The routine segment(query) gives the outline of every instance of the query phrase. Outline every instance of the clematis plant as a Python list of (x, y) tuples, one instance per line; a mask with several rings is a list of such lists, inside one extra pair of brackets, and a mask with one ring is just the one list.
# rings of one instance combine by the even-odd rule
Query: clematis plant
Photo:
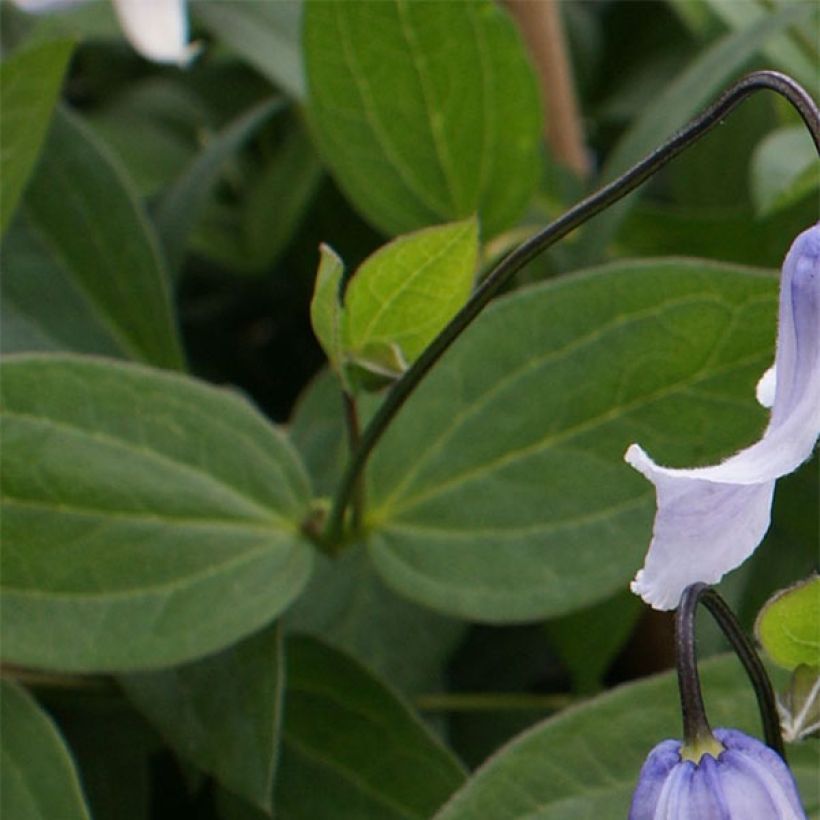
[[(186, 66), (199, 52), (199, 44), (188, 42), (188, 25), (185, 0), (111, 0), (123, 32), (136, 51), (146, 58), (155, 62)], [(27, 12), (40, 13), (78, 4), (85, 0), (12, 0), (18, 7)]]
[(673, 469), (657, 465), (636, 443), (626, 451), (625, 460), (656, 485), (657, 509), (652, 540), (644, 564), (630, 588), (656, 609), (667, 610), (677, 606), (684, 588), (696, 582), (715, 583), (752, 554), (768, 530), (775, 480), (791, 472), (811, 456), (820, 431), (820, 223), (798, 235), (784, 262), (781, 280), (778, 333), (775, 365), (761, 378), (757, 393), (759, 402), (772, 408), (770, 421), (760, 441), (715, 466), (692, 469)]

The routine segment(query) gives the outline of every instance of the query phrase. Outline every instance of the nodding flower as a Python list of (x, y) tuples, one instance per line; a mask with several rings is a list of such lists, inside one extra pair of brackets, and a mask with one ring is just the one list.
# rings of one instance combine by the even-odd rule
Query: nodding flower
[(624, 458), (656, 486), (657, 507), (652, 540), (644, 564), (630, 588), (654, 608), (664, 610), (676, 607), (685, 587), (696, 582), (712, 584), (747, 559), (759, 545), (769, 527), (775, 480), (791, 472), (812, 455), (820, 430), (820, 222), (797, 236), (786, 257), (781, 276), (777, 346), (774, 367), (765, 373), (757, 388), (758, 401), (772, 409), (769, 424), (760, 440), (717, 465), (691, 469), (675, 469), (658, 466), (636, 443), (630, 446)]

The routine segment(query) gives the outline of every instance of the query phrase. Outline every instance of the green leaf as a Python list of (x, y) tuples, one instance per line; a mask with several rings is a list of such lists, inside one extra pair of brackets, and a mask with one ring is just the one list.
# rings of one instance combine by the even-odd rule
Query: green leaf
[(282, 757), (277, 778), (274, 803), (277, 816), (308, 820), (359, 820), (363, 818), (428, 818), (465, 779), (464, 772), (452, 755), (440, 745), (398, 697), (351, 659), (311, 638), (289, 639), (286, 645), (287, 677)]
[(155, 236), (127, 180), (101, 142), (79, 118), (65, 110), (57, 110), (37, 171), (31, 182), (24, 203), (29, 226), (39, 246), (38, 254), (50, 256), (49, 268), (60, 267), (54, 290), (34, 291), (25, 279), (26, 271), (12, 266), (7, 272), (18, 299), (24, 293), (24, 302), (18, 302), (32, 323), (50, 336), (56, 323), (61, 342), (66, 341), (65, 327), (77, 321), (71, 313), (78, 301), (83, 302), (82, 315), (93, 314), (93, 327), (103, 329), (109, 340), (98, 352), (109, 353), (114, 345), (119, 355), (162, 367), (180, 368), (182, 359), (164, 267)]
[(5, 680), (0, 682), (0, 722), (3, 728), (0, 738), (0, 815), (11, 820), (90, 820), (77, 773), (69, 752), (54, 723), (25, 690)]
[(163, 197), (156, 210), (156, 224), (168, 257), (171, 269), (177, 271), (181, 265), (188, 238), (207, 196), (218, 179), (225, 163), (254, 133), (262, 125), (284, 107), (284, 102), (280, 97), (266, 100), (247, 111), (227, 126), (207, 144)]
[(396, 376), (412, 363), (466, 301), (472, 288), (477, 264), (478, 232), (475, 218), (425, 229), (397, 238), (374, 253), (357, 270), (345, 292), (343, 315), (343, 349), (348, 361), (377, 373)]
[(584, 693), (594, 692), (602, 687), (603, 677), (617, 654), (629, 637), (643, 609), (639, 598), (626, 590), (591, 607), (572, 612), (560, 618), (549, 621), (544, 625), (548, 636), (572, 676), (574, 691)]
[(192, 5), (192, 13), (219, 41), (227, 45), (264, 76), (295, 99), (300, 100), (306, 95), (299, 36), (301, 26), (302, 4), (301, 0), (244, 0), (240, 3), (233, 0), (210, 0)]
[(758, 214), (764, 216), (785, 208), (814, 192), (820, 191), (820, 166), (817, 160), (817, 153), (809, 133), (801, 125), (782, 128), (771, 133), (763, 140), (755, 151), (751, 173), (751, 188)]
[(350, 654), (401, 691), (412, 694), (441, 688), (443, 667), (466, 629), (466, 624), (440, 616), (401, 597), (388, 588), (376, 573), (364, 549), (358, 545), (347, 549), (337, 559), (318, 558), (315, 573), (304, 592), (285, 617), (285, 625), (290, 630), (313, 634)]
[[(796, 4), (786, 6), (774, 14), (767, 16), (740, 30), (726, 35), (696, 57), (684, 72), (679, 74), (645, 110), (618, 143), (607, 160), (601, 175), (602, 182), (609, 182), (668, 139), (691, 118), (712, 101), (737, 72), (776, 34), (791, 24), (805, 19), (811, 11), (811, 4)], [(585, 233), (582, 257), (588, 261), (596, 261), (601, 257), (636, 198), (632, 197), (609, 208), (595, 219), (594, 229)]]
[(146, 669), (183, 662), (219, 649), (269, 622), (298, 595), (311, 573), (312, 549), (298, 534), (308, 503), (307, 480), (297, 456), (283, 435), (237, 395), (185, 377), (131, 365), (64, 355), (10, 356), (2, 368), (4, 456), (2, 494), (4, 616), (1, 648), (8, 661), (33, 666), (77, 671)]
[(12, 56), (0, 66), (0, 108), (2, 112), (2, 149), (0, 155), (0, 234), (4, 233), (36, 162), (51, 119), (74, 45), (72, 40), (56, 40), (33, 46)]
[(809, 578), (775, 594), (764, 606), (758, 616), (755, 626), (755, 632), (758, 640), (774, 662), (788, 670), (801, 665), (820, 667), (820, 576), (814, 574)]
[(343, 356), (341, 334), (341, 297), (340, 290), (344, 269), (342, 260), (329, 245), (321, 244), (320, 249), (320, 262), (310, 307), (310, 312), (312, 328), (332, 367), (336, 370), (340, 369)]
[[(626, 818), (640, 768), (652, 747), (664, 739), (681, 737), (680, 703), (674, 673), (670, 672), (619, 688), (537, 725), (522, 735), (489, 760), (436, 816), (436, 820), (484, 820), (490, 811), (494, 820), (566, 820), (570, 818)], [(700, 664), (703, 685), (711, 726), (736, 728), (753, 735), (759, 734), (757, 711), (753, 691), (734, 657), (725, 657)], [(814, 812), (820, 805), (817, 776), (817, 750), (806, 746), (789, 750), (789, 762), (798, 782), (806, 809)]]
[(177, 753), (217, 779), (222, 785), (270, 813), (274, 772), (277, 761), (284, 672), (280, 634), (278, 626), (272, 626), (214, 656), (166, 671), (121, 677), (120, 682), (129, 698), (149, 720)]
[(539, 174), (542, 118), (536, 81), (516, 29), (499, 6), (489, 0), (454, 3), (416, 3), (405, 0), (386, 0), (377, 4), (358, 0), (307, 3), (305, 13), (305, 54), (311, 118), (320, 149), (345, 193), (366, 218), (385, 233), (397, 234), (479, 213), (485, 238), (513, 224), (528, 202)]
[(753, 399), (756, 381), (772, 360), (776, 307), (776, 278), (759, 272), (697, 260), (625, 261), (521, 290), (494, 303), (459, 340), (410, 399), (377, 448), (367, 477), (369, 551), (385, 581), (405, 596), (440, 611), (485, 622), (506, 622), (555, 616), (591, 604), (624, 588), (640, 564), (650, 539), (655, 500), (651, 485), (622, 461), (629, 443), (639, 442), (663, 464), (710, 463), (758, 437), (766, 416)]

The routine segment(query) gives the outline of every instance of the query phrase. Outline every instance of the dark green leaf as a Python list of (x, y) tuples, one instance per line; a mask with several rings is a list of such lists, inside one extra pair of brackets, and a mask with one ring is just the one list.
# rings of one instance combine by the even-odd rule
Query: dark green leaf
[(274, 804), (277, 816), (291, 820), (347, 820), (403, 818), (428, 818), (464, 780), (463, 770), (451, 754), (432, 737), (405, 704), (353, 660), (313, 639), (301, 638), (287, 641), (287, 683), (282, 757), (277, 778)]
[(623, 588), (639, 566), (649, 541), (654, 504), (652, 486), (622, 462), (627, 445), (638, 441), (663, 464), (709, 463), (757, 437), (765, 416), (754, 400), (754, 384), (773, 358), (776, 278), (749, 270), (687, 259), (620, 263), (520, 291), (495, 303), (463, 336), (411, 398), (377, 448), (369, 473), (367, 523), (370, 553), (389, 585), (417, 602), (451, 614), (495, 623), (554, 616), (591, 604)]
[(24, 689), (3, 680), (0, 684), (0, 721), (3, 730), (0, 737), (0, 815), (11, 820), (90, 820), (75, 767), (68, 750), (55, 725)]
[(0, 66), (0, 108), (2, 112), (2, 150), (0, 156), (0, 234), (4, 233), (37, 159), (51, 119), (74, 43), (69, 40), (56, 40), (33, 46), (12, 56)]
[(214, 656), (166, 671), (132, 675), (119, 679), (129, 698), (152, 723), (177, 753), (217, 779), (222, 785), (269, 812), (279, 741), (280, 719), (284, 671), (279, 628), (272, 626)]
[(259, 127), (284, 106), (283, 99), (273, 98), (262, 102), (240, 116), (208, 143), (161, 200), (156, 213), (156, 223), (172, 269), (176, 272), (181, 264), (189, 236), (207, 196), (218, 179), (225, 163)]
[(311, 116), (321, 151), (352, 203), (377, 227), (393, 235), (479, 213), (485, 239), (513, 223), (527, 204), (538, 176), (541, 117), (536, 81), (514, 26), (497, 4), (484, 0), (456, 3), (419, 3), (391, 0), (378, 3), (346, 0), (339, 2), (308, 2), (305, 15), (305, 51)]
[[(8, 274), (17, 293), (26, 292), (26, 310), (32, 323), (51, 336), (51, 324), (57, 321), (59, 328), (75, 323), (69, 312), (79, 298), (85, 303), (83, 313), (93, 313), (95, 326), (103, 328), (121, 355), (162, 367), (179, 368), (182, 360), (163, 262), (156, 245), (156, 238), (128, 182), (97, 136), (77, 117), (64, 110), (57, 111), (43, 154), (25, 200), (25, 210), (42, 254), (47, 252), (51, 259), (49, 267), (60, 267), (61, 292), (34, 293), (27, 282), (13, 284), (26, 273), (12, 267)], [(42, 305), (42, 316), (37, 309), (38, 298)], [(109, 352), (110, 343), (101, 352)]]
[(4, 589), (3, 652), (8, 660), (26, 665), (75, 670), (128, 670), (176, 664), (215, 651), (270, 621), (301, 591), (311, 572), (312, 549), (298, 534), (308, 503), (307, 480), (297, 456), (281, 433), (236, 394), (166, 372), (82, 357), (34, 355), (8, 358), (3, 368), (3, 527), (2, 576)]
[[(519, 737), (490, 760), (448, 804), (435, 820), (515, 820), (567, 820), (571, 818), (620, 819), (626, 817), (641, 765), (652, 747), (663, 739), (680, 737), (680, 705), (674, 673), (668, 673), (614, 690), (544, 722)], [(735, 658), (722, 658), (702, 664), (701, 671), (710, 723), (714, 726), (736, 728), (754, 735), (759, 733), (757, 711), (753, 692)], [(817, 776), (818, 752), (808, 744), (802, 748), (789, 749), (790, 763), (797, 779), (807, 811), (816, 811), (820, 805)]]

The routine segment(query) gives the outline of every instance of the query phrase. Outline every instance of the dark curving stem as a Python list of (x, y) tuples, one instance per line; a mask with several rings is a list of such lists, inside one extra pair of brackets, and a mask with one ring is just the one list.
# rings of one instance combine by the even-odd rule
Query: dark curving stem
[(759, 90), (772, 90), (787, 99), (799, 114), (810, 132), (816, 148), (820, 154), (820, 110), (806, 90), (790, 77), (775, 71), (759, 71), (748, 75), (729, 88), (714, 104), (680, 130), (668, 141), (619, 177), (583, 200), (510, 253), (488, 274), (463, 307), (394, 385), (366, 427), (338, 486), (327, 521), (323, 541), (332, 545), (340, 540), (346, 510), (371, 452), (401, 407), (426, 374), (463, 331), (467, 328), (505, 283), (535, 257), (601, 211), (635, 189), (676, 156), (708, 132), (745, 99)]
[(683, 719), (683, 732), (686, 743), (693, 743), (711, 734), (704, 707), (697, 668), (695, 629), (695, 617), (698, 604), (703, 604), (716, 621), (743, 665), (755, 691), (762, 722), (766, 744), (785, 760), (785, 751), (777, 713), (775, 697), (768, 675), (753, 645), (730, 608), (714, 589), (702, 583), (695, 583), (684, 590), (675, 617), (675, 638), (678, 678)]

